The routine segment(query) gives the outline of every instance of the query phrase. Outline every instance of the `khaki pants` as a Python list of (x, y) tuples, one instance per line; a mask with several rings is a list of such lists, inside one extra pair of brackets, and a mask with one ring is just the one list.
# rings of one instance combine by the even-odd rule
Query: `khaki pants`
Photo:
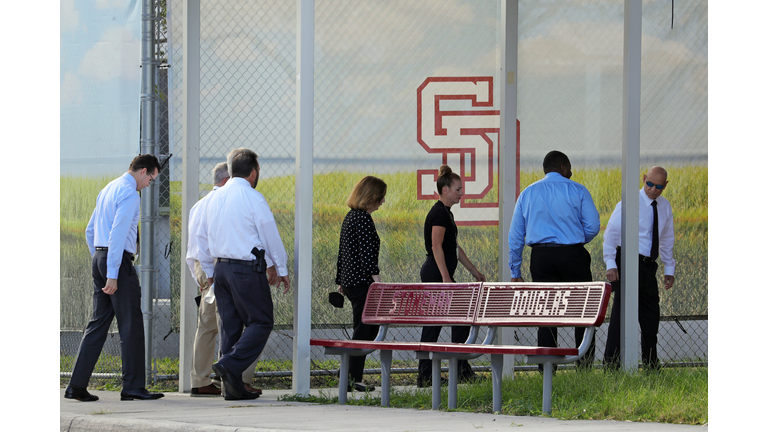
[[(211, 305), (203, 301), (210, 288), (207, 278), (198, 261), (195, 261), (195, 275), (197, 282), (202, 289), (201, 293), (202, 297), (198, 312), (198, 325), (194, 340), (191, 373), (191, 387), (196, 388), (203, 387), (211, 384), (212, 363), (214, 363), (216, 340), (220, 323), (215, 300)], [(251, 384), (258, 359), (244, 371), (242, 377), (244, 383)]]

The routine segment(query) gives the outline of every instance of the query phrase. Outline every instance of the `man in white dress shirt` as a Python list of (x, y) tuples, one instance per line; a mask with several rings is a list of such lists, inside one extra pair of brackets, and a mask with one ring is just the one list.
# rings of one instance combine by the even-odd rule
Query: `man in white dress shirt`
[[(667, 172), (663, 167), (653, 166), (643, 177), (644, 186), (639, 192), (639, 249), (638, 314), (641, 333), (641, 342), (642, 362), (645, 368), (656, 370), (660, 367), (657, 354), (657, 338), (660, 316), (659, 295), (657, 277), (658, 264), (656, 260), (660, 257), (664, 265), (664, 286), (668, 291), (674, 284), (675, 261), (673, 257), (674, 236), (673, 217), (671, 206), (668, 200), (660, 195), (668, 184)], [(617, 369), (620, 352), (620, 292), (619, 271), (621, 248), (621, 202), (619, 202), (609, 220), (604, 235), (603, 252), (607, 270), (606, 275), (608, 280), (612, 282), (614, 299), (604, 357), (604, 362), (607, 369)]]
[[(213, 384), (210, 376), (215, 356), (216, 337), (219, 331), (218, 313), (215, 298), (211, 304), (204, 300), (207, 296), (210, 289), (209, 277), (198, 258), (201, 254), (207, 258), (202, 258), (205, 262), (212, 279), (214, 263), (208, 252), (207, 235), (206, 227), (201, 223), (209, 200), (215, 191), (226, 184), (230, 177), (226, 162), (221, 162), (213, 168), (212, 172), (214, 188), (190, 209), (188, 227), (188, 248), (186, 258), (188, 266), (200, 290), (199, 299), (198, 324), (194, 340), (192, 365), (190, 374), (192, 387), (191, 396), (206, 395), (221, 395), (220, 389)], [(251, 387), (256, 361), (244, 371), (242, 376), (245, 388), (249, 391), (261, 394), (262, 390)], [(274, 267), (268, 267), (268, 273), (274, 273)], [(199, 234), (201, 242), (197, 243)], [(276, 282), (270, 279), (271, 284)]]
[(158, 175), (160, 165), (155, 155), (145, 154), (134, 158), (125, 174), (109, 183), (98, 195), (96, 205), (86, 229), (86, 241), (92, 256), (93, 294), (93, 315), (85, 330), (75, 362), (70, 383), (65, 391), (64, 398), (82, 401), (97, 401), (98, 397), (89, 393), (86, 389), (96, 363), (100, 355), (113, 318), (117, 319), (122, 351), (122, 383), (121, 400), (151, 400), (163, 397), (163, 393), (149, 393), (145, 388), (144, 357), (145, 353), (143, 317), (141, 307), (141, 287), (133, 262), (137, 247), (140, 198), (137, 192), (147, 187)]
[(226, 400), (254, 399), (260, 395), (245, 389), (239, 375), (256, 360), (263, 350), (273, 327), (273, 304), (266, 271), (267, 263), (265, 256), (269, 257), (276, 270), (278, 288), (281, 283), (285, 285), (284, 294), (290, 290), (290, 283), (287, 268), (287, 255), (281, 240), (274, 217), (263, 195), (255, 190), (259, 176), (258, 156), (252, 150), (240, 149), (230, 154), (230, 180), (212, 196), (205, 212), (208, 246), (211, 257), (215, 257), (216, 262), (213, 274), (214, 286), (221, 323), (221, 358), (212, 368), (223, 379)]

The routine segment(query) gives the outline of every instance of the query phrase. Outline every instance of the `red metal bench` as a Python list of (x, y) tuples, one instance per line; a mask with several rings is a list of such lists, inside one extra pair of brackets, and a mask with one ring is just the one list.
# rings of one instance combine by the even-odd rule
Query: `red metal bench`
[[(493, 385), (493, 411), (501, 411), (501, 388), (503, 355), (523, 355), (525, 363), (544, 364), (542, 407), (544, 413), (551, 413), (551, 401), (553, 365), (571, 363), (584, 356), (595, 334), (596, 329), (604, 321), (611, 290), (610, 284), (602, 282), (578, 283), (523, 283), (483, 283), (477, 315), (474, 322), (474, 326), (488, 326), (488, 335), (482, 345), (446, 343), (438, 344), (421, 344), (418, 350), (431, 352), (434, 371), (441, 360), (449, 359), (449, 386), (448, 407), (455, 409), (457, 405), (457, 360), (475, 358), (485, 354), (490, 354)], [(532, 346), (492, 345), (497, 327), (586, 327), (581, 345), (577, 348), (557, 348)], [(433, 378), (433, 409), (438, 409), (440, 401), (440, 387), (435, 387)]]
[(393, 350), (420, 351), (421, 342), (386, 341), (388, 326), (392, 324), (405, 324), (417, 326), (431, 326), (472, 325), (476, 315), (481, 287), (481, 283), (460, 283), (452, 284), (434, 283), (406, 284), (384, 283), (373, 283), (369, 289), (362, 317), (363, 323), (381, 326), (375, 341), (310, 339), (310, 345), (324, 346), (326, 355), (340, 355), (339, 403), (346, 403), (347, 395), (349, 356), (367, 355), (376, 350), (380, 351), (382, 367), (382, 406), (388, 406), (390, 393), (390, 375)]
[[(457, 408), (457, 360), (474, 358), (490, 353), (492, 370), (494, 411), (500, 411), (503, 355), (523, 355), (526, 363), (544, 363), (543, 412), (551, 414), (552, 365), (575, 362), (584, 355), (595, 333), (595, 328), (601, 325), (604, 319), (610, 294), (610, 285), (602, 282), (568, 284), (542, 283), (398, 284), (375, 283), (370, 288), (363, 316), (363, 322), (382, 326), (375, 341), (310, 339), (310, 345), (326, 346), (326, 354), (341, 356), (339, 402), (346, 403), (346, 393), (349, 356), (367, 354), (380, 349), (382, 366), (382, 406), (389, 406), (391, 360), (393, 350), (415, 351), (419, 357), (430, 356), (433, 362), (433, 409), (439, 408), (441, 394), (440, 383), (440, 361), (449, 359), (448, 408)], [(580, 348), (558, 348), (502, 345), (493, 345), (497, 327), (529, 327), (550, 326), (561, 327), (582, 326), (587, 328)], [(472, 329), (466, 343), (432, 343), (385, 341), (388, 324), (429, 325), (471, 325)], [(476, 344), (478, 326), (488, 326), (487, 334), (482, 344)]]

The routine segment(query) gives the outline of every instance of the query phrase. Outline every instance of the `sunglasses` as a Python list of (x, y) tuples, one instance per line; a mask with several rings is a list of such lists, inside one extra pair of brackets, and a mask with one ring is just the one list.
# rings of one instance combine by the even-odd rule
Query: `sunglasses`
[(655, 184), (650, 181), (645, 181), (646, 185), (650, 188), (656, 187), (656, 189), (661, 190), (662, 190), (666, 187), (665, 186), (664, 184)]

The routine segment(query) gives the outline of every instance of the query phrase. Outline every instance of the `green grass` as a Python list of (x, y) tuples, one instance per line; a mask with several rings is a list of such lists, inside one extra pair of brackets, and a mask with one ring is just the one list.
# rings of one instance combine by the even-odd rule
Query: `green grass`
[[(660, 292), (662, 316), (703, 315), (708, 314), (708, 168), (704, 166), (668, 167), (670, 184), (664, 195), (672, 202), (675, 218), (676, 243), (674, 254), (677, 261), (676, 281), (673, 289)], [(91, 297), (90, 257), (84, 239), (84, 232), (98, 192), (113, 177), (89, 178), (61, 177), (60, 250), (60, 328), (83, 329), (90, 317)], [(380, 174), (389, 187), (386, 202), (373, 216), (381, 240), (380, 263), (382, 281), (386, 282), (419, 281), (419, 268), (424, 260), (423, 221), (433, 202), (416, 200), (415, 173)], [(367, 173), (357, 172), (336, 172), (316, 175), (314, 179), (312, 303), (311, 311), (313, 324), (350, 323), (351, 317), (347, 309), (336, 309), (327, 303), (327, 293), (336, 288), (334, 283), (340, 226), (348, 210), (345, 201), (354, 184)], [(288, 255), (289, 277), (295, 282), (293, 273), (295, 192), (293, 175), (260, 180), (259, 190), (265, 195), (274, 214)], [(498, 226), (459, 227), (459, 242), (472, 261), (491, 280), (498, 280)], [(600, 214), (603, 229), (621, 196), (621, 169), (586, 169), (574, 171), (573, 179), (589, 188)], [(169, 256), (172, 326), (177, 327), (181, 253), (178, 248)], [(181, 245), (181, 183), (171, 182), (171, 238), (161, 241)], [(273, 297), (276, 326), (291, 326), (293, 322), (293, 296), (277, 294)], [(592, 272), (595, 280), (604, 280), (605, 268), (602, 258), (602, 232), (586, 246), (592, 257)], [(544, 176), (541, 171), (521, 172), (521, 189)], [(528, 266), (530, 249), (526, 247), (522, 269), (524, 278), (531, 280)], [(471, 275), (460, 265), (456, 275), (456, 281), (472, 281)], [(208, 190), (211, 186), (202, 184), (200, 190)]]
[[(622, 371), (607, 373), (600, 369), (588, 371), (558, 370), (553, 382), (552, 417), (563, 419), (583, 419), (675, 423), (699, 425), (708, 423), (708, 367), (692, 368), (664, 368), (658, 373), (626, 373)], [(502, 384), (503, 392), (501, 415), (541, 416), (542, 378), (538, 372), (515, 372), (515, 379), (505, 379)], [(415, 388), (416, 373), (392, 375), (392, 386), (409, 386), (392, 390), (390, 407), (397, 408), (431, 409), (431, 389)], [(483, 378), (473, 383), (460, 385), (459, 390), (457, 411), (492, 413), (492, 383), (488, 372), (478, 374)], [(281, 400), (327, 404), (338, 403), (338, 380), (334, 375), (311, 376), (310, 387), (321, 389), (318, 396), (303, 397), (296, 395), (283, 396)], [(291, 389), (291, 377), (256, 378), (256, 386), (269, 389)], [(292, 370), (291, 360), (261, 360), (257, 366), (256, 372)], [(94, 373), (120, 371), (120, 357), (102, 354)], [(121, 387), (120, 379), (92, 379), (88, 387), (97, 390), (120, 391)], [(348, 401), (350, 405), (381, 406), (381, 399), (367, 394), (351, 393)], [(178, 375), (178, 359), (162, 358), (155, 362), (160, 375)], [(148, 387), (152, 391), (178, 392), (178, 380), (164, 380)], [(338, 370), (338, 359), (312, 360), (312, 370)], [(70, 370), (74, 357), (61, 356), (61, 370)], [(380, 375), (368, 375), (365, 382), (381, 387)], [(442, 399), (443, 406), (447, 406), (447, 392), (444, 388)], [(66, 386), (70, 379), (61, 377), (60, 386)], [(379, 367), (378, 362), (368, 362), (367, 367)], [(395, 361), (394, 366), (409, 366)]]
[[(701, 425), (708, 423), (708, 368), (666, 368), (657, 373), (633, 373), (617, 372), (607, 373), (602, 370), (580, 371), (572, 370), (558, 371), (553, 381), (552, 417), (566, 420), (581, 419), (671, 423)], [(517, 372), (514, 379), (504, 379), (502, 385), (502, 415), (542, 416), (542, 376), (537, 372)], [(487, 413), (492, 413), (492, 382), (488, 376), (474, 383), (459, 386), (457, 411)], [(392, 390), (389, 406), (396, 408), (431, 409), (431, 389), (412, 388)], [(320, 396), (305, 397), (294, 395), (281, 398), (281, 400), (327, 404), (338, 403), (336, 390), (320, 391)], [(352, 393), (347, 403), (351, 405), (370, 406), (381, 406), (381, 399), (367, 394)], [(447, 406), (447, 388), (442, 391), (442, 407)]]

